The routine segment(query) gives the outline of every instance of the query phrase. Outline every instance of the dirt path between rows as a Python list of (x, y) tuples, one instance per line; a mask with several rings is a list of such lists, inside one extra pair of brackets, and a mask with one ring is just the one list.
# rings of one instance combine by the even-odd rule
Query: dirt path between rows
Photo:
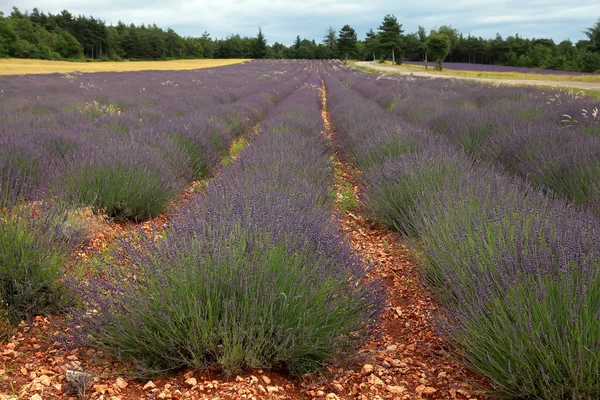
[(393, 72), (402, 75), (411, 75), (417, 77), (436, 78), (449, 79), (468, 80), (492, 84), (524, 85), (552, 87), (559, 87), (590, 90), (600, 90), (600, 83), (590, 82), (570, 82), (564, 81), (542, 80), (507, 79), (484, 78), (443, 75), (421, 71), (417, 71), (400, 66), (396, 67), (381, 65), (377, 65), (367, 61), (362, 61), (355, 64), (360, 67), (365, 67), (378, 70), (384, 72)]

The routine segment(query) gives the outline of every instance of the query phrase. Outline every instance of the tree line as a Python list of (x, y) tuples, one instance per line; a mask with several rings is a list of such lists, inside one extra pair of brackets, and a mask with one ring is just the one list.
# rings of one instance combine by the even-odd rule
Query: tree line
[(491, 39), (462, 34), (449, 25), (428, 31), (421, 25), (415, 33), (405, 33), (395, 15), (386, 15), (376, 30), (370, 29), (363, 40), (359, 40), (355, 30), (348, 24), (337, 31), (332, 27), (327, 28), (323, 39), (319, 42), (297, 36), (293, 44), (289, 46), (276, 42), (269, 46), (261, 28), (255, 37), (244, 37), (234, 34), (222, 39), (213, 39), (207, 31), (199, 37), (181, 36), (170, 28), (165, 30), (155, 25), (128, 25), (120, 21), (114, 26), (90, 16), (75, 16), (65, 10), (58, 14), (44, 13), (35, 8), (30, 12), (13, 7), (9, 17), (0, 12), (0, 57), (31, 58), (58, 60), (156, 60), (194, 58), (259, 58), (348, 59), (390, 61), (400, 63), (404, 60), (417, 61), (434, 60), (440, 69), (443, 61), (491, 64), (589, 72), (600, 71), (600, 19), (591, 27), (585, 30), (586, 39), (575, 43), (565, 40), (557, 44), (550, 38), (522, 38), (518, 34), (504, 38), (499, 34)]

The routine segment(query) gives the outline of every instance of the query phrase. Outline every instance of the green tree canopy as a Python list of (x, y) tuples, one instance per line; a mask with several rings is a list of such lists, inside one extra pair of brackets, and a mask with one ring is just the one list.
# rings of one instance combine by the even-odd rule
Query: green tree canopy
[(585, 34), (588, 38), (590, 45), (590, 50), (596, 52), (600, 52), (600, 17), (595, 24), (595, 25), (589, 28), (584, 31)]
[(443, 60), (447, 57), (450, 51), (451, 46), (451, 42), (447, 35), (443, 33), (432, 31), (429, 36), (427, 42), (427, 46), (432, 59), (436, 62), (436, 70), (442, 70), (442, 64)]
[(257, 36), (254, 41), (254, 44), (252, 52), (252, 58), (262, 58), (266, 57), (267, 53), (267, 42), (260, 26), (258, 32)]
[(384, 18), (382, 23), (378, 28), (379, 46), (383, 53), (387, 56), (391, 55), (393, 63), (396, 63), (396, 55), (400, 61), (402, 58), (402, 38), (401, 36), (403, 32), (402, 25), (398, 23), (397, 18), (393, 15), (388, 14)]
[(337, 42), (338, 48), (339, 53), (344, 55), (347, 63), (349, 53), (350, 54), (356, 54), (357, 44), (357, 35), (354, 29), (347, 24), (342, 27), (339, 33), (339, 38)]

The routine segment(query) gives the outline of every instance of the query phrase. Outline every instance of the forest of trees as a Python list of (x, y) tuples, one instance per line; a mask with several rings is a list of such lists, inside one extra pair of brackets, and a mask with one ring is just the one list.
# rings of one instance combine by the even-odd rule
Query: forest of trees
[(422, 26), (415, 33), (405, 33), (395, 15), (386, 15), (376, 30), (371, 29), (363, 40), (359, 40), (355, 30), (348, 24), (337, 31), (332, 27), (327, 28), (321, 42), (297, 37), (291, 47), (276, 42), (269, 46), (261, 28), (255, 37), (242, 37), (236, 34), (220, 39), (211, 38), (208, 32), (199, 37), (182, 37), (171, 29), (165, 30), (155, 25), (128, 25), (120, 21), (116, 26), (108, 25), (102, 20), (81, 15), (75, 16), (65, 10), (58, 14), (40, 12), (37, 8), (23, 12), (15, 7), (7, 17), (0, 11), (0, 57), (31, 58), (55, 60), (157, 60), (191, 58), (290, 58), (323, 59), (331, 58), (369, 60), (391, 60), (399, 64), (404, 60), (418, 61), (426, 59), (438, 62), (441, 68), (441, 61), (479, 63), (588, 72), (600, 72), (600, 20), (584, 31), (586, 38), (575, 43), (565, 40), (557, 44), (550, 38), (522, 38), (518, 34), (504, 38), (499, 35), (491, 39), (464, 35), (450, 26), (442, 26), (427, 32)]

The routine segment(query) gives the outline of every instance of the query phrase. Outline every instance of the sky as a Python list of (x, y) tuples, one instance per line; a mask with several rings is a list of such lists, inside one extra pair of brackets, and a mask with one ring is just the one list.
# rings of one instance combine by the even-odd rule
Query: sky
[(415, 32), (420, 24), (428, 30), (443, 25), (450, 25), (465, 34), (493, 38), (498, 32), (504, 37), (518, 33), (523, 37), (552, 38), (557, 43), (568, 38), (574, 42), (585, 38), (583, 31), (592, 26), (600, 17), (600, 0), (543, 0), (474, 0), (446, 1), (422, 0), (413, 2), (377, 0), (308, 0), (304, 1), (264, 0), (35, 0), (20, 0), (17, 5), (13, 0), (0, 0), (0, 10), (8, 14), (14, 4), (22, 11), (30, 10), (37, 6), (40, 11), (56, 14), (65, 8), (75, 15), (82, 14), (99, 18), (109, 24), (115, 24), (120, 20), (126, 23), (145, 24), (155, 23), (165, 29), (170, 27), (183, 36), (200, 36), (205, 30), (214, 38), (222, 38), (238, 32), (241, 36), (256, 36), (260, 25), (269, 45), (278, 42), (288, 45), (292, 44), (296, 36), (321, 42), (329, 25), (337, 31), (347, 23), (356, 30), (360, 40), (364, 39), (365, 33), (372, 27), (375, 31), (386, 14), (394, 14), (406, 33)]

